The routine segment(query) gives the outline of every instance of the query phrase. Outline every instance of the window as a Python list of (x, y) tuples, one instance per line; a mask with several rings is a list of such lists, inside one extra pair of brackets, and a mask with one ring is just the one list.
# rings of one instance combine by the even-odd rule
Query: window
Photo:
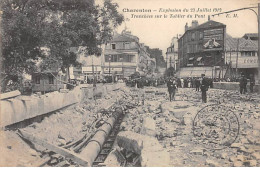
[(126, 61), (124, 62), (132, 62), (134, 57), (133, 55), (127, 55), (124, 60)]
[(36, 84), (40, 84), (40, 76), (36, 76), (35, 78), (35, 82)]
[(110, 44), (112, 45), (112, 49), (116, 49), (116, 44)]
[(54, 78), (51, 74), (49, 77), (49, 84), (54, 84)]
[(108, 61), (112, 62), (115, 62), (116, 55), (106, 55), (105, 58), (105, 62), (110, 62)]
[(130, 43), (129, 42), (125, 42), (124, 45), (124, 49), (130, 49)]
[(203, 38), (203, 32), (200, 32), (199, 35), (199, 39), (202, 40)]
[(252, 56), (256, 56), (254, 51), (253, 53), (252, 51)]
[(191, 38), (192, 41), (196, 40), (195, 39), (195, 33), (192, 33)]

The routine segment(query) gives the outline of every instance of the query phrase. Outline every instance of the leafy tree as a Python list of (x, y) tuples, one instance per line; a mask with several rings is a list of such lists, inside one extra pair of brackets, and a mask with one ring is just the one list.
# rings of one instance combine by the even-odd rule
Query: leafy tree
[(162, 55), (162, 50), (161, 50), (158, 48), (152, 48), (152, 49), (147, 46), (147, 51), (150, 55), (151, 58), (155, 58), (156, 59), (156, 63), (157, 67), (162, 67), (160, 68), (166, 67), (166, 63)]
[[(1, 8), (3, 12), (2, 15), (2, 48), (3, 54), (1, 59), (2, 67), (1, 72), (2, 82), (2, 91), (5, 91), (5, 86), (10, 79), (16, 80), (19, 77), (24, 73), (28, 73), (30, 74), (37, 69), (36, 64), (39, 59), (42, 61), (41, 66), (41, 70), (47, 70), (54, 67), (58, 67), (65, 71), (69, 66), (78, 64), (76, 54), (71, 51), (71, 47), (85, 46), (89, 55), (101, 55), (101, 50), (100, 45), (111, 39), (112, 35), (112, 30), (123, 22), (123, 16), (117, 12), (118, 5), (109, 0), (104, 0), (104, 5), (101, 6), (94, 4), (94, 0), (3, 0)], [(41, 49), (44, 47), (50, 51), (48, 55)]]
[(35, 65), (34, 60), (41, 56), (40, 43), (42, 32), (42, 21), (43, 17), (41, 13), (38, 12), (42, 6), (36, 1), (32, 1), (18, 0), (14, 1), (10, 0), (4, 0), (1, 2), (2, 16), (2, 26), (1, 35), (2, 39), (1, 41), (2, 45), (1, 70), (1, 80), (2, 91), (6, 90), (6, 86), (9, 80), (16, 82), (18, 81), (23, 73), (29, 73), (35, 70)]

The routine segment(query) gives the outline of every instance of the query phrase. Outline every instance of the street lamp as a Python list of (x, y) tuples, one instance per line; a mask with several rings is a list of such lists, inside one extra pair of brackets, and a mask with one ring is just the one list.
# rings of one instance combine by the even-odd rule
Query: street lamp
[[(258, 28), (258, 80), (260, 84), (260, 3), (258, 3), (258, 6), (243, 8), (233, 10), (220, 13), (214, 14), (211, 16), (215, 17), (213, 16), (218, 15), (230, 13), (242, 10), (250, 10), (254, 12), (257, 18)], [(258, 15), (257, 13), (253, 8), (258, 8)], [(260, 88), (259, 86), (259, 90), (260, 92)]]

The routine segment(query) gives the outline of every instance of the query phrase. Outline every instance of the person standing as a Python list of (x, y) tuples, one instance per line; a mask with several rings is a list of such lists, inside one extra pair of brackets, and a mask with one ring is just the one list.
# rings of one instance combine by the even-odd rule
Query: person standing
[(174, 78), (170, 78), (168, 82), (167, 83), (168, 90), (169, 94), (170, 101), (172, 101), (175, 95), (176, 84), (175, 80), (172, 79)]
[(198, 77), (197, 79), (196, 77), (195, 82), (196, 91), (199, 91), (200, 85), (200, 81)]
[(181, 88), (184, 88), (184, 79), (182, 78), (180, 79), (181, 83)]
[(188, 84), (188, 88), (191, 88), (191, 78), (188, 78), (187, 83)]
[(252, 73), (250, 76), (250, 92), (253, 93), (253, 86), (255, 85), (255, 81), (254, 76)]
[(201, 74), (202, 79), (201, 84), (202, 99), (202, 102), (207, 103), (207, 93), (206, 93), (208, 90), (208, 82), (206, 78), (205, 79), (205, 74)]
[(241, 77), (239, 80), (240, 94), (245, 94), (247, 92), (246, 88), (247, 84), (247, 80), (244, 74), (242, 72)]

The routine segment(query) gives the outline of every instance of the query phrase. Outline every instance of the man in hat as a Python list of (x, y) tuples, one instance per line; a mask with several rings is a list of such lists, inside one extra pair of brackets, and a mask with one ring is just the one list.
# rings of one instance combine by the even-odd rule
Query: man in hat
[(202, 99), (202, 102), (207, 103), (207, 96), (206, 92), (208, 91), (208, 85), (209, 87), (207, 79), (205, 78), (205, 74), (201, 74), (202, 79), (201, 84)]
[(197, 79), (196, 77), (195, 82), (196, 91), (199, 91), (199, 86), (200, 88), (201, 83), (198, 77)]
[(247, 89), (247, 79), (244, 74), (245, 73), (241, 73), (241, 76), (239, 80), (240, 92), (241, 94), (245, 94), (247, 91), (246, 87)]
[(173, 98), (174, 100), (175, 91), (176, 87), (177, 89), (176, 82), (172, 77), (171, 77), (167, 83), (168, 90), (170, 99), (171, 102), (172, 100)]

